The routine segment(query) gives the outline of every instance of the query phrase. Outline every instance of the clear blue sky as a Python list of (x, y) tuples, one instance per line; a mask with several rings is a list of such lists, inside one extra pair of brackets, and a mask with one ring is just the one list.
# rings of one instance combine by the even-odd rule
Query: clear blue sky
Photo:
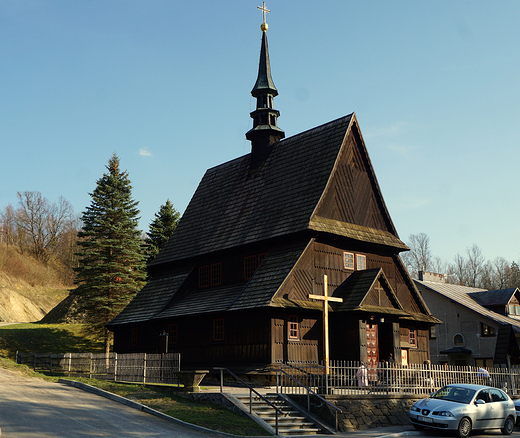
[[(287, 137), (355, 111), (390, 213), (402, 240), (421, 232), (429, 235), (433, 253), (448, 262), (475, 242), (487, 259), (520, 260), (519, 203), (520, 125), (520, 1), (459, 1), (273, 0), (267, 3), (268, 38), (273, 78), (279, 93), (274, 106), (282, 113), (278, 121)], [(17, 203), (16, 191), (39, 191), (52, 202), (64, 195), (78, 213), (84, 211), (112, 153), (116, 151), (133, 184), (133, 197), (140, 202), (142, 229), (146, 231), (155, 213), (168, 198), (183, 213), (206, 169), (249, 152), (250, 146), (244, 135), (252, 125), (249, 115), (256, 103), (249, 93), (256, 79), (261, 38), (259, 0), (197, 1), (151, 0), (0, 0), (0, 208)]]

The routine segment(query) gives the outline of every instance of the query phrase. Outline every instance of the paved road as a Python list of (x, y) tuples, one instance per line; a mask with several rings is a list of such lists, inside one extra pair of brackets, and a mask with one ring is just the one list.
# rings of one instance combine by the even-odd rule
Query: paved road
[(115, 437), (119, 438), (134, 437), (172, 437), (193, 438), (212, 437), (216, 438), (222, 436), (206, 432), (202, 432), (167, 421), (104, 398), (67, 385), (52, 383), (33, 378), (26, 378), (12, 371), (0, 369), (0, 428), (2, 432), (2, 438), (58, 438)]

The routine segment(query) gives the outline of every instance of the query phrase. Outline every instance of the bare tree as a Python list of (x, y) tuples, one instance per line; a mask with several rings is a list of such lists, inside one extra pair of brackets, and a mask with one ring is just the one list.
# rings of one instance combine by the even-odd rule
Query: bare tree
[(433, 257), (430, 249), (429, 236), (423, 232), (416, 235), (412, 234), (410, 235), (408, 244), (410, 251), (402, 255), (402, 259), (411, 273), (417, 279), (419, 271), (430, 271), (433, 267)]
[(24, 232), (26, 236), (26, 240), (22, 246), (28, 245), (31, 253), (39, 260), (45, 263), (51, 258), (53, 251), (56, 247), (62, 234), (66, 228), (73, 216), (73, 210), (71, 204), (62, 197), (59, 198), (58, 203), (51, 203), (38, 192), (18, 192), (19, 207), (16, 211), (16, 225), (19, 230)]
[(0, 228), (1, 232), (0, 237), (0, 241), (4, 242), (8, 245), (12, 245), (15, 243), (16, 229), (15, 212), (13, 206), (9, 203), (4, 210), (0, 217)]
[(454, 263), (449, 265), (448, 280), (449, 283), (453, 283), (461, 285), (466, 285), (467, 277), (467, 273), (466, 266), (467, 262), (464, 257), (458, 254), (454, 258)]
[(473, 246), (467, 249), (468, 260), (466, 265), (467, 273), (467, 286), (476, 287), (480, 287), (480, 282), (484, 267), (485, 259), (482, 253), (480, 248), (474, 243)]

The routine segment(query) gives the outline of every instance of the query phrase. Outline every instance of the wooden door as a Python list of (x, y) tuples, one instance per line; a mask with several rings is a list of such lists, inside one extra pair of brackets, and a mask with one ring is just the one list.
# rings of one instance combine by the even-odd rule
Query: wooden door
[(366, 333), (367, 331), (367, 362), (366, 366), (368, 370), (370, 380), (375, 380), (377, 375), (377, 370), (379, 359), (378, 336), (378, 328), (377, 324), (367, 324)]

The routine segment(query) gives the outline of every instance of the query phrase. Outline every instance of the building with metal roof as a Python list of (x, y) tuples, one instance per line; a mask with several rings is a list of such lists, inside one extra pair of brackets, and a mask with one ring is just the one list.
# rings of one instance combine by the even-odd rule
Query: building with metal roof
[[(414, 280), (417, 286), (433, 315), (443, 322), (433, 327), (430, 336), (430, 352), (432, 363), (440, 364), (445, 363), (452, 365), (485, 366), (515, 365), (520, 363), (520, 318), (520, 307), (519, 303), (520, 292), (517, 288), (490, 291), (482, 289), (445, 283), (441, 276), (421, 276), (422, 280)], [(435, 281), (429, 281), (424, 278), (435, 279)]]

